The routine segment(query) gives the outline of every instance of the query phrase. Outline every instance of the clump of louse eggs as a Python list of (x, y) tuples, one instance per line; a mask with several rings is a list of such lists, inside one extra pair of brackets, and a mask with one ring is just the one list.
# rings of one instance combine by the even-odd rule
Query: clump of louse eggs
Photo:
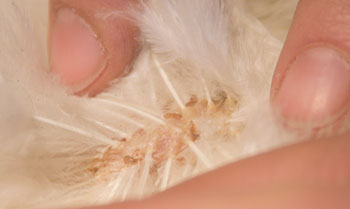
[(109, 148), (99, 157), (92, 160), (87, 167), (89, 173), (98, 179), (108, 181), (117, 173), (121, 173), (123, 170), (143, 163), (150, 162), (148, 171), (148, 175), (154, 179), (160, 179), (158, 169), (164, 167), (169, 162), (175, 162), (178, 166), (191, 165), (195, 166), (199, 159), (195, 152), (188, 154), (188, 149), (195, 149), (194, 141), (201, 140), (201, 132), (196, 124), (205, 121), (216, 128), (216, 136), (222, 136), (226, 139), (232, 139), (244, 130), (244, 124), (236, 126), (234, 131), (232, 131), (232, 126), (223, 119), (238, 109), (238, 104), (237, 100), (228, 96), (225, 92), (221, 91), (209, 102), (205, 99), (200, 99), (196, 96), (192, 96), (186, 104), (184, 109), (177, 112), (166, 112), (164, 115), (165, 123), (154, 128), (148, 129), (142, 128), (133, 133), (130, 138), (122, 138), (117, 145)]

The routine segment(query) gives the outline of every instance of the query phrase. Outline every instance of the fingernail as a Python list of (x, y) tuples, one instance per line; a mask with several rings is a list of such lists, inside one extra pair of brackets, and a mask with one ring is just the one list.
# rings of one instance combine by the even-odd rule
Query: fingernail
[(62, 8), (57, 12), (52, 30), (50, 58), (51, 69), (52, 73), (59, 76), (63, 84), (68, 86), (75, 92), (80, 91), (87, 87), (97, 79), (105, 69), (106, 64), (105, 51), (96, 34), (87, 22), (77, 14), (75, 10), (66, 8)]
[(307, 50), (298, 55), (287, 71), (277, 94), (273, 101), (283, 118), (292, 123), (309, 122), (315, 125), (325, 125), (340, 117), (346, 110), (348, 105), (350, 94), (350, 74), (349, 65), (344, 57), (342, 57), (339, 52), (333, 49), (325, 47), (315, 47)]

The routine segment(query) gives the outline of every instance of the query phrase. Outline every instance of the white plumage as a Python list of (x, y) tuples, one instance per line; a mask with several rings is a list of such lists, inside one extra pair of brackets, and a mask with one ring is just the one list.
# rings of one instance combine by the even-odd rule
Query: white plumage
[[(80, 98), (67, 94), (57, 79), (50, 77), (46, 54), (47, 1), (3, 0), (0, 4), (0, 95), (0, 156), (0, 208), (41, 208), (103, 203), (130, 198), (144, 197), (165, 189), (186, 179), (228, 163), (295, 141), (294, 137), (276, 124), (269, 108), (269, 88), (275, 64), (280, 52), (283, 37), (286, 32), (294, 6), (289, 0), (244, 1), (240, 0), (151, 0), (143, 2), (143, 12), (129, 11), (141, 29), (143, 49), (129, 75), (119, 79), (107, 90), (95, 98)], [(289, 2), (289, 6), (283, 9), (289, 13), (279, 13), (282, 3)], [(264, 16), (263, 25), (258, 16)], [(275, 19), (285, 22), (274, 24)]]

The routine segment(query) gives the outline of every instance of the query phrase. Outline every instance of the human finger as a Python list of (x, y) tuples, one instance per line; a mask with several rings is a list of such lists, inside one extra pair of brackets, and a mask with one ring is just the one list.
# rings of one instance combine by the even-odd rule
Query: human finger
[(317, 126), (323, 126), (332, 123), (344, 115), (349, 108), (350, 92), (350, 71), (349, 67), (350, 51), (350, 1), (344, 0), (300, 0), (296, 13), (277, 66), (272, 85), (271, 99), (274, 108), (278, 110), (281, 116), (291, 122), (310, 122)]
[(50, 0), (50, 19), (49, 48), (51, 71), (61, 79), (62, 83), (70, 87), (73, 93), (80, 94), (88, 94), (92, 96), (103, 90), (114, 79), (124, 74), (128, 69), (137, 53), (138, 47), (136, 38), (138, 34), (137, 28), (127, 16), (125, 12), (132, 7), (136, 7), (139, 1), (137, 0), (74, 0)]
[(342, 136), (309, 141), (284, 148), (240, 161), (203, 175), (170, 189), (147, 200), (113, 204), (101, 207), (93, 207), (88, 209), (151, 209), (156, 208), (179, 209), (212, 209), (216, 208), (229, 209), (233, 208), (246, 209), (274, 209), (287, 208), (330, 209), (335, 208), (346, 209), (350, 203), (350, 165), (348, 155), (350, 151), (350, 133)]

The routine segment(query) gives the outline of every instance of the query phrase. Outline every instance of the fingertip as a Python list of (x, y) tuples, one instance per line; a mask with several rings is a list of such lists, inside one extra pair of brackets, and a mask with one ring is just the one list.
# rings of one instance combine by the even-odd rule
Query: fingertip
[(278, 117), (281, 117), (285, 123), (301, 126), (307, 124), (310, 128), (314, 128), (326, 126), (340, 120), (344, 117), (346, 117), (346, 113), (349, 108), (350, 92), (350, 76), (349, 61), (350, 47), (349, 42), (350, 32), (348, 29), (350, 23), (343, 21), (342, 17), (346, 17), (350, 15), (350, 10), (339, 9), (342, 8), (350, 8), (350, 2), (338, 0), (301, 0), (299, 4), (291, 27), (283, 49), (276, 68), (271, 88), (271, 103)]
[(99, 77), (105, 69), (107, 59), (105, 50), (96, 34), (85, 20), (80, 17), (73, 9), (63, 8), (57, 12), (52, 32), (52, 40), (50, 52), (51, 56), (50, 65), (51, 63), (51, 70), (53, 74), (59, 76), (63, 84), (70, 87), (73, 92), (78, 92), (83, 90)]
[(349, 65), (345, 59), (335, 50), (324, 46), (316, 46), (318, 47), (309, 48), (297, 55), (295, 59), (289, 66), (285, 74), (280, 87), (274, 98), (273, 103), (274, 107), (279, 110), (280, 115), (290, 123), (299, 123), (301, 122), (308, 123), (314, 126), (322, 126), (331, 123), (346, 112), (350, 98), (350, 72)]
[(103, 0), (99, 1), (89, 0), (84, 1), (72, 0), (51, 0), (50, 5), (51, 19), (49, 43), (50, 64), (53, 75), (60, 78), (63, 85), (67, 86), (70, 92), (79, 95), (86, 95), (93, 96), (104, 90), (109, 85), (111, 81), (123, 75), (126, 70), (132, 63), (134, 58), (137, 54), (138, 46), (136, 38), (138, 31), (135, 25), (131, 22), (122, 17), (104, 18), (100, 11), (123, 11), (130, 9), (130, 5), (135, 4), (119, 0)]

